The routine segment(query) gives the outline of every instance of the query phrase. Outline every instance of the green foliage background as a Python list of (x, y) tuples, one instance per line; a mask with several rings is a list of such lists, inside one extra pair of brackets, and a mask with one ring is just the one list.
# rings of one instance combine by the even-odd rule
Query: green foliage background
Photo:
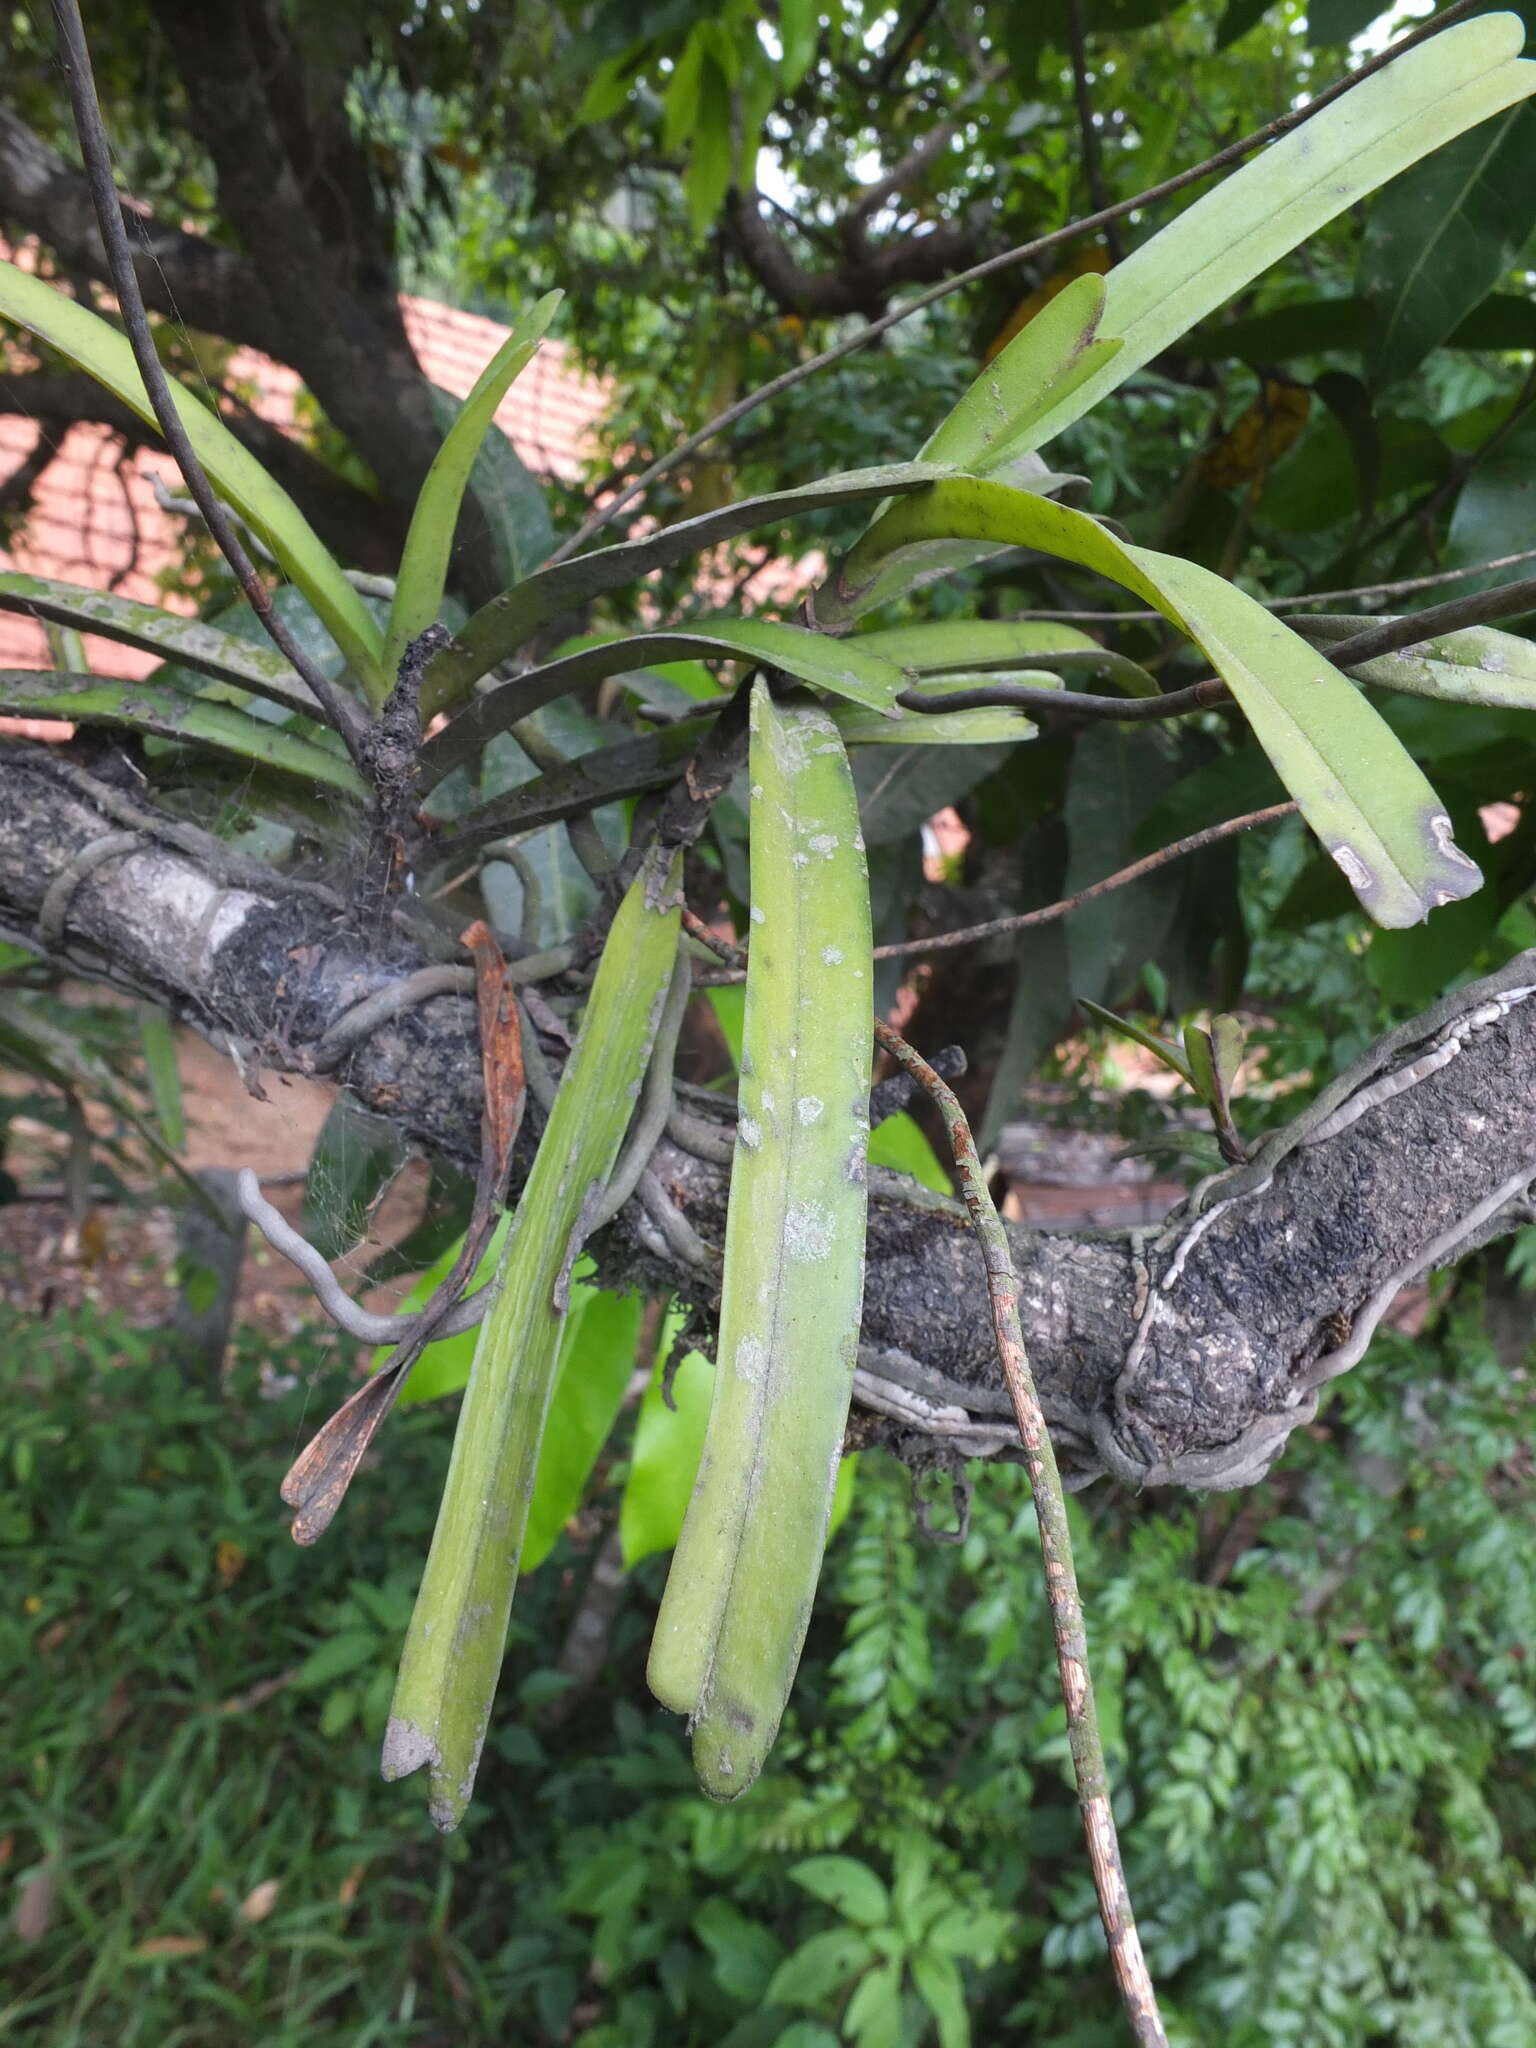
[[(71, 2048), (97, 2044), (528, 2043), (530, 2048), (801, 2048), (1006, 2038), (1105, 2048), (1121, 2039), (1085, 1872), (1022, 1473), (982, 1471), (964, 1544), (919, 1539), (903, 1473), (866, 1456), (780, 1744), (754, 1797), (724, 1810), (698, 1795), (677, 1725), (648, 1699), (642, 1672), (662, 1560), (636, 1571), (602, 1680), (553, 1726), (540, 1713), (564, 1684), (552, 1668), (628, 1447), (621, 1435), (594, 1506), (523, 1589), (481, 1788), (460, 1834), (447, 1840), (375, 1773), (377, 1743), (448, 1444), (430, 1406), (397, 1418), (387, 1487), (368, 1474), (326, 1542), (301, 1554), (271, 1514), (277, 1478), (328, 1390), (327, 1342), (305, 1338), (282, 1361), (307, 1383), (271, 1399), (245, 1336), (227, 1401), (192, 1392), (144, 1334), (84, 1311), (7, 1337), (3, 1370), (6, 1855), (22, 1887), (44, 1866), (53, 1902), (41, 1939), (4, 1937), (6, 2035)], [(1532, 1791), (1536, 1545), (1527, 1443), (1536, 1381), (1493, 1355), (1470, 1298), (1432, 1340), (1385, 1339), (1274, 1479), (1249, 1497), (1082, 1499), (1072, 1509), (1130, 1880), (1174, 2040), (1192, 2048), (1353, 2047), (1370, 2040), (1523, 2048), (1536, 2031), (1536, 1797)], [(280, 1887), (267, 1918), (243, 1920), (240, 1904), (269, 1879)]]

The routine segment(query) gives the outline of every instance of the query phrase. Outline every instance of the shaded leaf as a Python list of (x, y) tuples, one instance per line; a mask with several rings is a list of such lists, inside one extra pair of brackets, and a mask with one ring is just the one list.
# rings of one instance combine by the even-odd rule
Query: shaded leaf
[(1369, 380), (1380, 389), (1412, 371), (1501, 280), (1536, 224), (1536, 117), (1524, 106), (1456, 138), (1381, 191), (1373, 205), (1361, 246), (1356, 286), (1366, 312), (1365, 359)]

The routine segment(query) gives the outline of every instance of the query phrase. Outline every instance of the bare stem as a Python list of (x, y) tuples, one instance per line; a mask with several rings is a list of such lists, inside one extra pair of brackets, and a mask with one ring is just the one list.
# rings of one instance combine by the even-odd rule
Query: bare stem
[(1167, 2040), (1125, 1881), (1093, 1692), (1081, 1598), (1076, 1579), (1064, 1492), (1024, 1346), (1018, 1310), (1018, 1286), (1006, 1233), (992, 1201), (966, 1117), (951, 1088), (893, 1028), (876, 1019), (876, 1039), (925, 1090), (943, 1118), (966, 1205), (982, 1251), (998, 1355), (1013, 1404), (1037, 1514), (1047, 1598), (1050, 1610), (1077, 1788), (1095, 1890), (1116, 1981), (1135, 2040), (1145, 2048), (1167, 2048)]
[(1252, 828), (1297, 813), (1297, 803), (1286, 801), (1204, 828), (1139, 859), (1107, 877), (1047, 906), (918, 939), (875, 947), (875, 959), (898, 958), (957, 947), (1055, 921), (1096, 898), (1130, 884), (1180, 858)]

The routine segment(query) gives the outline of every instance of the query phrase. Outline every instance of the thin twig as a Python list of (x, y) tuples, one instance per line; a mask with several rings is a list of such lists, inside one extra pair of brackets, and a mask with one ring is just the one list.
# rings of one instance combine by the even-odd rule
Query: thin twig
[(965, 1113), (950, 1087), (893, 1028), (876, 1019), (876, 1039), (926, 1091), (944, 1121), (967, 1209), (983, 1256), (997, 1351), (1016, 1417), (1037, 1516), (1044, 1572), (1077, 1788), (1096, 1896), (1110, 1951), (1112, 1970), (1136, 2041), (1145, 2048), (1168, 2048), (1123, 1872), (1092, 1685), (1082, 1604), (1076, 1578), (1064, 1492), (1022, 1338), (1018, 1307), (1018, 1287), (1007, 1236), (991, 1198)]
[[(1402, 596), (1536, 560), (1536, 547), (1474, 564), (1397, 581), (1375, 583), (1312, 593), (1286, 595), (1258, 600), (1271, 612), (1296, 610), (1324, 603)], [(1164, 623), (1164, 614), (1153, 610), (1030, 609), (1008, 614), (1009, 622), (1042, 622), (1099, 624)]]
[(361, 742), (368, 723), (363, 710), (308, 657), (273, 608), (272, 599), (202, 468), (176, 407), (155, 347), (129, 246), (77, 0), (52, 0), (63, 68), (92, 199), (124, 327), (155, 418), (200, 513), (265, 630), (313, 694), (330, 725), (341, 735), (353, 760), (367, 778)]
[(620, 513), (705, 444), (778, 395), (865, 346), (947, 294), (1091, 232), (1172, 195), (1298, 127), (1342, 95), (1422, 41), (1470, 13), (1482, 0), (1459, 1), (1299, 108), (1271, 122), (1192, 167), (1151, 188), (1063, 228), (989, 258), (918, 295), (833, 346), (783, 372), (731, 406), (675, 446), (589, 516), (575, 534), (549, 557), (549, 567), (565, 560), (616, 519)]
[(1453, 600), (1373, 626), (1327, 648), (1327, 659), (1335, 666), (1346, 668), (1418, 645), (1425, 640), (1480, 625), (1511, 618), (1536, 609), (1536, 577), (1526, 577), (1488, 591)]
[(1058, 920), (1084, 904), (1134, 882), (1168, 864), (1247, 830), (1297, 813), (1298, 804), (1286, 801), (1201, 829), (1060, 900), (1043, 907), (938, 934), (928, 938), (878, 946), (874, 950), (875, 959), (897, 958), (953, 948)]
[[(1042, 907), (918, 939), (881, 945), (872, 950), (875, 960), (901, 958), (956, 948), (1059, 920), (1090, 901), (1132, 883), (1174, 861), (1254, 827), (1296, 814), (1300, 806), (1289, 800), (1199, 830), (1152, 853), (1062, 899)], [(744, 979), (747, 949), (714, 933), (691, 912), (684, 911), (684, 925), (727, 965), (727, 973), (697, 978), (696, 986), (734, 985)]]
[[(1090, 94), (1082, 0), (1067, 0), (1066, 10), (1075, 100), (1082, 147), (1083, 167), (1092, 204), (1098, 213), (1109, 211), (1108, 191), (1104, 180), (1101, 147)], [(1106, 223), (1105, 240), (1113, 263), (1123, 261), (1124, 250), (1117, 223)]]

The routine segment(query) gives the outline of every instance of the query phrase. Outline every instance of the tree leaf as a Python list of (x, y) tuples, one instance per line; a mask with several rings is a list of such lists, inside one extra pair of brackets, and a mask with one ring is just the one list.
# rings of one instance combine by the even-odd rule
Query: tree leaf
[[(1458, 495), (1442, 557), (1445, 567), (1469, 566), (1513, 552), (1511, 536), (1517, 536), (1516, 546), (1530, 530), (1533, 498), (1536, 494), (1532, 464), (1536, 454), (1536, 419), (1526, 418), (1477, 463)], [(1492, 587), (1508, 577), (1507, 569), (1459, 579), (1456, 590), (1469, 593)]]
[(891, 1900), (885, 1884), (868, 1865), (844, 1855), (823, 1855), (807, 1858), (789, 1868), (787, 1875), (814, 1897), (835, 1908), (847, 1919), (863, 1927), (876, 1927), (891, 1920)]
[(1356, 283), (1366, 314), (1365, 359), (1368, 380), (1379, 390), (1411, 372), (1491, 291), (1509, 269), (1536, 224), (1536, 118), (1529, 107), (1520, 107), (1459, 137), (1397, 179), (1376, 197), (1362, 241)]
[(852, 1928), (829, 1929), (806, 1940), (776, 1969), (765, 1994), (766, 2004), (815, 2008), (823, 2006), (850, 1978), (868, 1966), (873, 1954), (866, 1937)]
[(138, 1006), (140, 1034), (151, 1098), (164, 1140), (175, 1151), (185, 1144), (186, 1126), (173, 1024), (168, 1013), (158, 1005), (143, 1003)]
[(694, 1915), (691, 1927), (711, 1955), (715, 1979), (728, 1996), (746, 2008), (762, 2004), (769, 1980), (784, 1954), (783, 1944), (771, 1930), (746, 1915), (730, 1901), (717, 1893), (706, 1897)]
[(1378, 0), (1308, 0), (1306, 23), (1308, 40), (1315, 46), (1323, 47), (1346, 44), (1366, 29), (1379, 14)]
[(538, 1462), (520, 1565), (522, 1575), (533, 1571), (547, 1558), (571, 1517), (580, 1506), (589, 1477), (617, 1417), (632, 1373), (644, 1302), (638, 1294), (623, 1296), (592, 1286), (579, 1286), (573, 1275), (570, 1317), (563, 1337), (555, 1387)]
[(665, 1326), (652, 1381), (641, 1403), (620, 1509), (619, 1526), (624, 1565), (628, 1571), (644, 1557), (673, 1548), (681, 1530), (696, 1477), (707, 1425), (713, 1375), (709, 1360), (697, 1351), (686, 1354), (672, 1376), (672, 1407), (662, 1398), (663, 1368), (682, 1318), (674, 1315)]
[[(1131, 850), (1138, 821), (1173, 780), (1177, 768), (1167, 746), (1147, 729), (1104, 721), (1080, 733), (1074, 742), (1064, 809), (1069, 855), (1063, 893), (1070, 894), (1116, 871), (1132, 858)], [(1157, 956), (1175, 911), (1181, 881), (1176, 869), (1167, 869), (1083, 905), (1065, 924), (1070, 982), (1073, 995), (1101, 1000), (1115, 996), (1146, 960)]]
[[(387, 684), (381, 636), (358, 595), (296, 505), (215, 414), (173, 383), (171, 395), (198, 457), (218, 491), (261, 536), (325, 622), (361, 683), (380, 699)], [(127, 339), (101, 317), (10, 262), (0, 260), (0, 314), (35, 333), (120, 398), (153, 427), (155, 418)]]
[(393, 679), (408, 644), (438, 617), (460, 508), (477, 455), (495, 423), (495, 413), (511, 383), (532, 358), (559, 308), (564, 293), (552, 290), (517, 319), (503, 343), (476, 382), (435, 457), (420, 491), (400, 562), (382, 658), (386, 672)]
[(953, 1958), (939, 1951), (922, 1948), (911, 1957), (910, 1965), (914, 1986), (937, 2022), (939, 2048), (970, 2048), (971, 2034), (962, 1977)]
[(1199, 644), (1227, 683), (1289, 790), (1376, 922), (1390, 927), (1416, 923), (1437, 905), (1469, 895), (1480, 883), (1479, 870), (1454, 845), (1448, 819), (1433, 790), (1380, 717), (1354, 688), (1276, 616), (1208, 570), (1165, 554), (1124, 545), (1086, 516), (1028, 493), (980, 479), (949, 479), (891, 506), (846, 558), (827, 595), (828, 608), (862, 609), (883, 583), (887, 555), (941, 532), (1042, 549), (1101, 573), (1141, 596)]
[[(1205, 327), (1183, 338), (1180, 349), (1203, 359), (1234, 357), (1258, 365), (1281, 362), (1300, 356), (1358, 352), (1364, 347), (1367, 311), (1359, 298), (1351, 296), (1296, 301), (1219, 326)], [(1443, 341), (1444, 346), (1468, 350), (1506, 350), (1536, 348), (1536, 303), (1513, 294), (1491, 293), (1459, 321)]]

